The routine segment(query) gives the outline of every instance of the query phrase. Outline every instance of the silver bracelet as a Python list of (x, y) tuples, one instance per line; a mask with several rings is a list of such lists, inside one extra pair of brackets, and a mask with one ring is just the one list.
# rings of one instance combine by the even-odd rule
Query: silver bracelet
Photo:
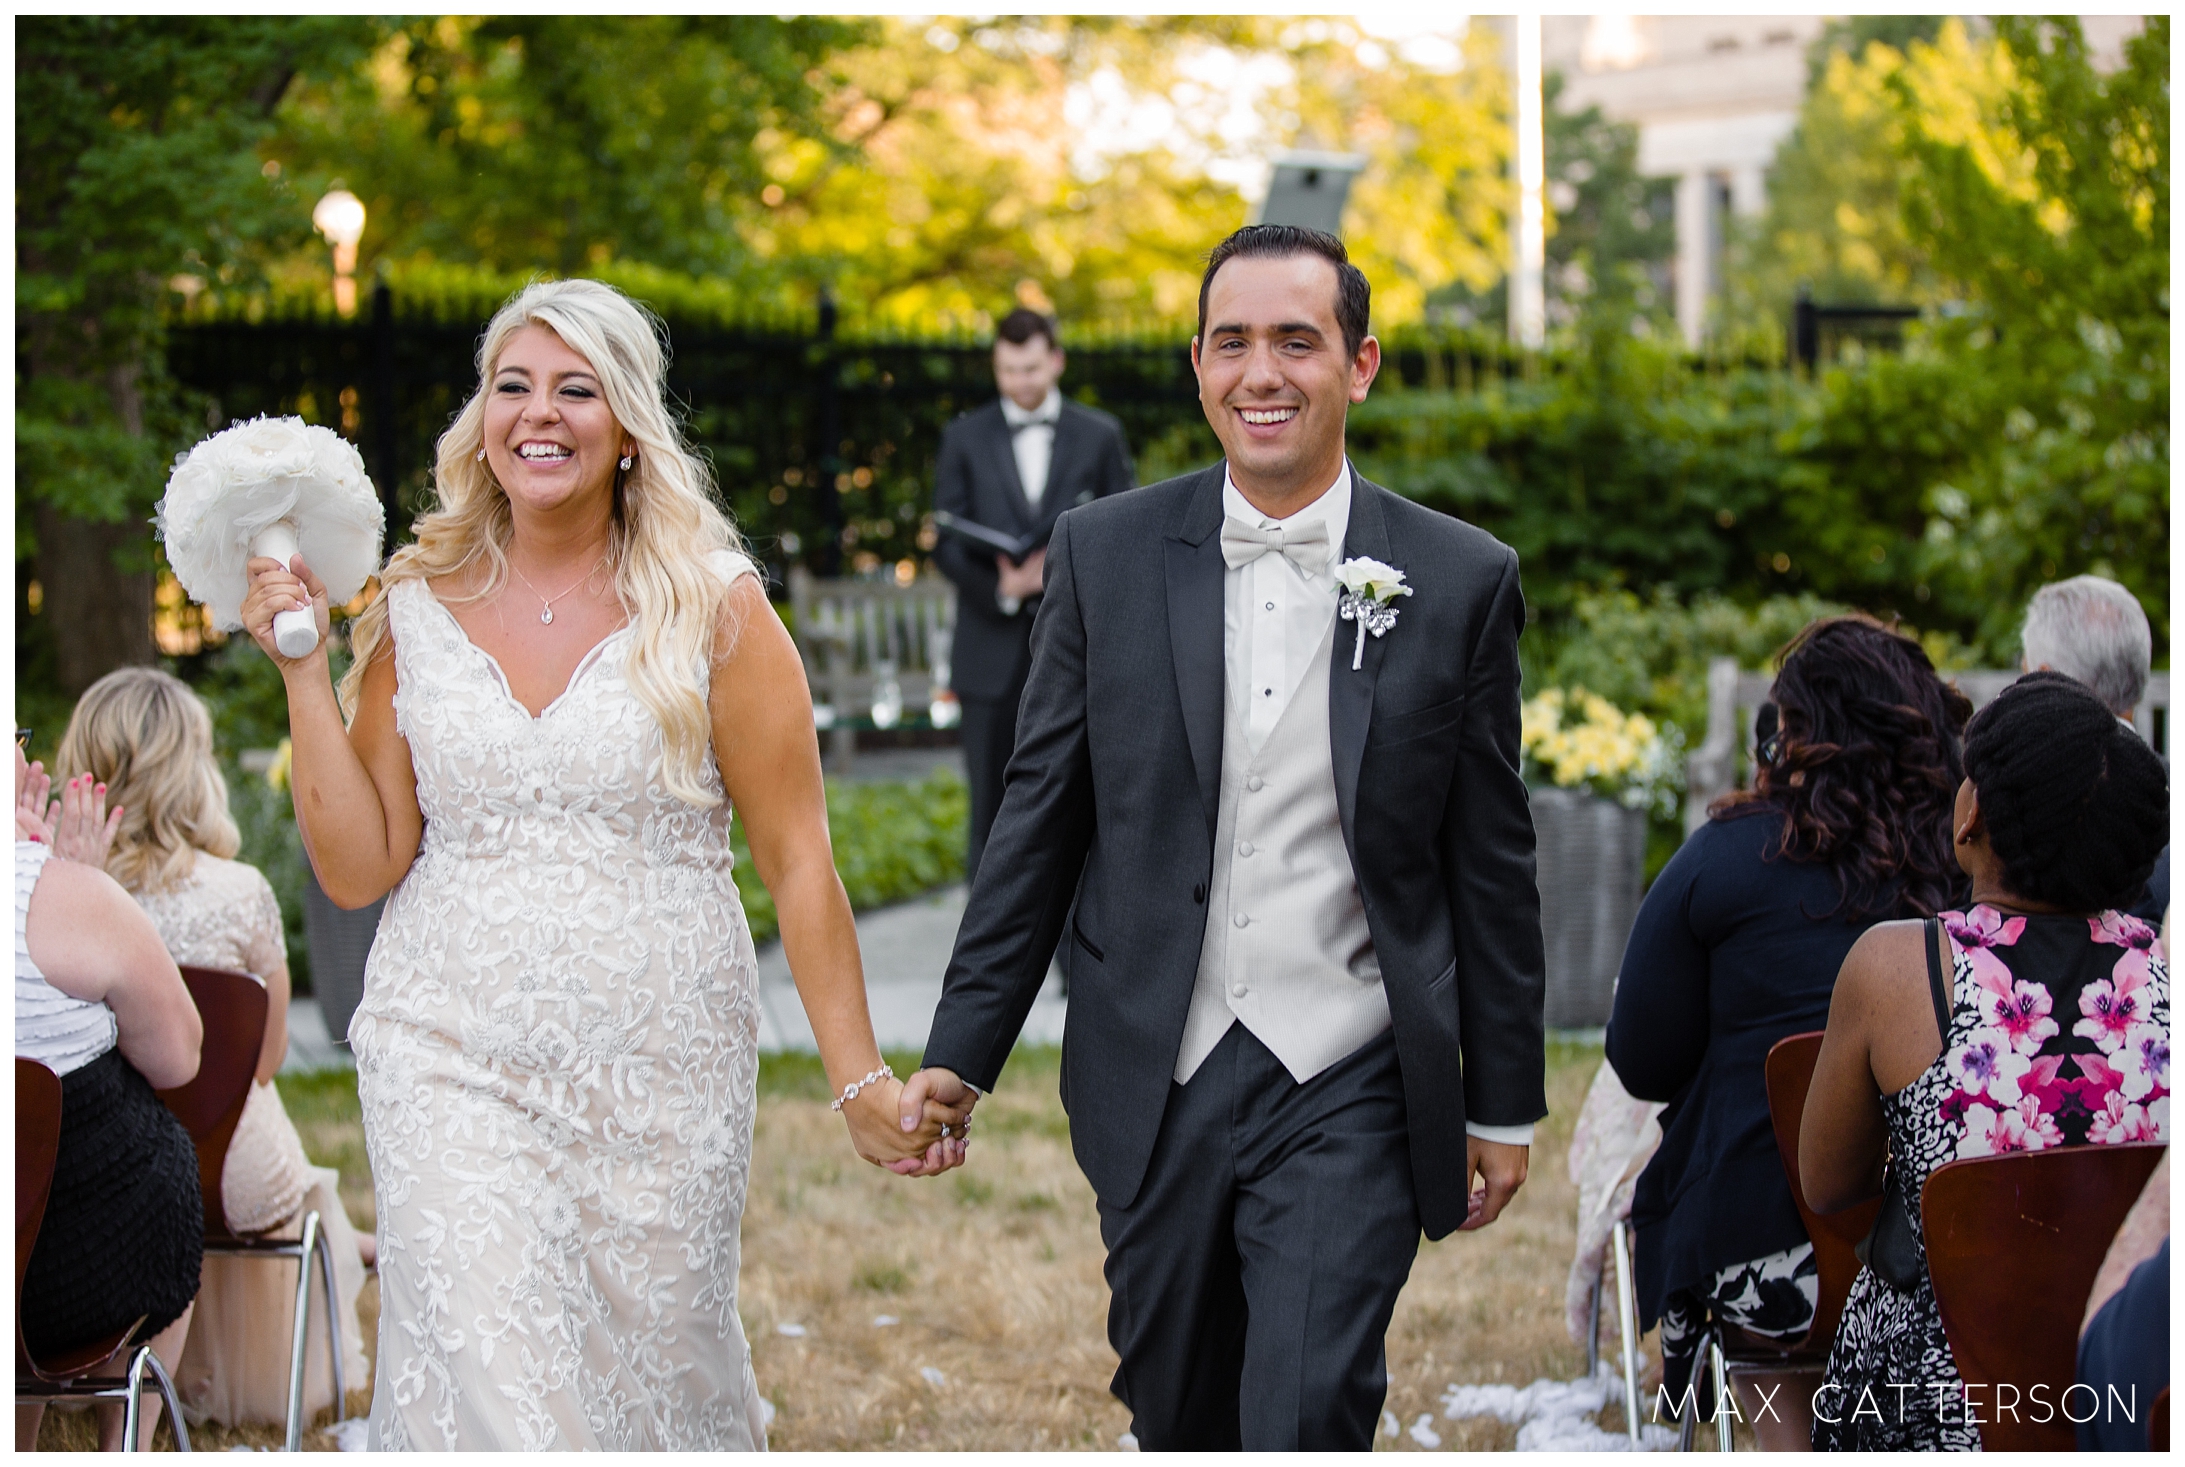
[(859, 1080), (847, 1085), (841, 1095), (831, 1103), (831, 1110), (838, 1112), (864, 1089), (885, 1078), (890, 1079), (894, 1078), (892, 1068), (884, 1062), (879, 1068), (869, 1073)]

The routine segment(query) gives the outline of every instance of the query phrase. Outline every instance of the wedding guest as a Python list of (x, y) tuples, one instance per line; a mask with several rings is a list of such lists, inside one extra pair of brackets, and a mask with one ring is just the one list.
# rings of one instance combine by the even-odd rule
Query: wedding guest
[[(2132, 724), (2151, 671), (2153, 634), (2139, 599), (2119, 583), (2097, 575), (2082, 575), (2042, 586), (2029, 601), (2021, 632), (2022, 666), (2025, 671), (2054, 670), (2085, 684), (2119, 719)], [(2131, 904), (2132, 913), (2148, 923), (2160, 923), (2169, 903), (2169, 853), (2166, 841), (2144, 893)]]
[[(2056, 672), (2033, 672), (2005, 690), (1971, 722), (1950, 830), (1958, 862), (1971, 880), (1970, 906), (1922, 923), (1901, 920), (1873, 928), (1853, 948), (1839, 977), (1801, 1131), (1801, 1173), (1814, 1209), (1829, 1213), (1881, 1193), (1882, 1211), (1831, 1351), (1814, 1440), (1822, 1450), (1977, 1450), (1978, 1430), (1960, 1407), (1937, 1409), (1960, 1379), (1933, 1293), (1920, 1232), (1920, 1190), (1932, 1170), (1951, 1159), (2056, 1147), (2167, 1140), (2169, 1012), (2166, 959), (2155, 929), (2116, 908), (2142, 890), (2164, 837), (2167, 781), (2160, 760), (2084, 686)], [(1888, 1388), (1889, 1382), (1924, 1382), (1915, 1404)], [(1871, 1386), (1879, 1410), (1847, 1410)]]
[[(177, 963), (247, 972), (265, 981), (269, 1007), (255, 1078), (227, 1152), (220, 1201), (231, 1231), (299, 1237), (305, 1211), (317, 1210), (333, 1249), (346, 1380), (362, 1385), (368, 1368), (354, 1304), (363, 1283), (364, 1252), (341, 1203), (337, 1169), (311, 1166), (272, 1081), (287, 1051), (290, 984), (283, 925), (275, 894), (259, 870), (234, 860), (240, 840), (214, 751), (211, 715), (185, 683), (154, 669), (132, 666), (101, 677), (79, 700), (60, 745), (56, 763), (70, 775), (99, 781), (124, 811), (104, 867), (145, 909)], [(293, 1275), (258, 1260), (216, 1257), (205, 1261), (198, 1309), (176, 1385), (192, 1418), (234, 1424), (285, 1421), (295, 1300)], [(307, 1354), (306, 1414), (333, 1403), (331, 1373), (322, 1348)]]
[[(1818, 1282), (1813, 1253), (1782, 1169), (1770, 1119), (1763, 1067), (1770, 1047), (1786, 1036), (1823, 1027), (1838, 969), (1860, 934), (1879, 920), (1931, 915), (1954, 903), (1962, 882), (1948, 847), (1949, 806), (1962, 774), (1957, 745), (1970, 705), (1938, 678), (1919, 644), (1861, 616), (1814, 622), (1783, 653), (1759, 747), (1753, 789), (1720, 800), (1650, 888), (1627, 945), (1607, 1036), (1607, 1056), (1632, 1096), (1667, 1103), (1661, 1145), (1638, 1180), (1632, 1207), (1641, 1329), (1660, 1321), (1665, 1384), (1673, 1400), (1682, 1398), (1702, 1328), (1711, 1321), (1777, 1340), (1799, 1340), (1813, 1321)], [(1804, 1426), (1786, 1417), (1794, 1443), (1802, 1448)]]
[(1114, 417), (1064, 398), (1058, 385), (1066, 364), (1054, 318), (1020, 307), (1003, 318), (996, 329), (992, 363), (999, 399), (955, 419), (943, 432), (936, 469), (935, 508), (988, 527), (1041, 541), (1019, 561), (950, 534), (935, 547), (935, 562), (959, 589), (959, 613), (952, 646), (952, 680), (963, 707), (962, 740), (971, 799), (966, 882), (974, 878), (1002, 795), (1004, 770), (1014, 747), (1018, 708), (1030, 664), (1030, 629), (1044, 591), (1045, 536), (1063, 510), (1132, 488), (1132, 470), (1122, 431)]
[[(110, 1337), (142, 1319), (136, 1338), (150, 1344), (170, 1373), (180, 1361), (199, 1284), (203, 1227), (196, 1154), (190, 1137), (154, 1091), (186, 1084), (196, 1074), (202, 1030), (196, 1007), (150, 921), (115, 881), (94, 866), (58, 855), (84, 833), (55, 840), (24, 807), (31, 772), (17, 749), (15, 1032), (17, 1057), (39, 1061), (60, 1076), (63, 1089), (61, 1132), (51, 1189), (19, 1290), (21, 1339), (42, 1361)], [(17, 1450), (35, 1450), (43, 1406), (17, 1405)], [(100, 1403), (101, 1448), (122, 1448), (123, 1408)], [(160, 1407), (155, 1396), (146, 1402), (138, 1446), (147, 1449)], [(109, 1372), (125, 1370), (130, 1352), (124, 1352)]]

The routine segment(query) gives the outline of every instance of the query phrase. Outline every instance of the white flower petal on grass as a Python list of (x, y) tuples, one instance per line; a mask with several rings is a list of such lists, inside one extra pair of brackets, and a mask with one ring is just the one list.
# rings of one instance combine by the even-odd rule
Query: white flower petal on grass
[(807, 1328), (800, 1323), (790, 1322), (783, 1322), (776, 1325), (776, 1331), (778, 1335), (790, 1338), (801, 1338), (807, 1335)]
[(341, 1422), (330, 1431), (339, 1452), (364, 1452), (369, 1450), (369, 1420), (362, 1418), (355, 1418)]
[(1401, 1434), (1402, 1428), (1400, 1420), (1392, 1411), (1383, 1410), (1381, 1426), (1382, 1434), (1392, 1439), (1396, 1438)]
[(1442, 1437), (1432, 1428), (1433, 1413), (1422, 1413), (1410, 1428), (1408, 1433), (1412, 1440), (1422, 1447), (1434, 1450), (1442, 1445)]
[(886, 1314), (881, 1314), (874, 1317), (872, 1323), (875, 1328), (884, 1328), (894, 1326), (900, 1322), (897, 1316)]
[(927, 1383), (936, 1388), (940, 1388), (946, 1386), (946, 1378), (943, 1372), (936, 1368), (928, 1365), (920, 1367), (919, 1373)]
[(1139, 1450), (1139, 1443), (1134, 1434), (1127, 1432), (1120, 1435), (1118, 1439), (1118, 1449), (1127, 1452), (1135, 1452)]
[(760, 1412), (760, 1424), (763, 1429), (771, 1426), (778, 1413), (774, 1403), (769, 1399), (761, 1397), (759, 1402)]

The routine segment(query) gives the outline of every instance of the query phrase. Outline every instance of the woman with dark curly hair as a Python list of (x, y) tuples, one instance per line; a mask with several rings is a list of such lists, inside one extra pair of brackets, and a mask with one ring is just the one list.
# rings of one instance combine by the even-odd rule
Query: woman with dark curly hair
[[(1859, 615), (1814, 622), (1782, 653), (1773, 693), (1777, 725), (1760, 743), (1754, 787), (1719, 801), (1649, 889), (1626, 948), (1607, 1037), (1607, 1059), (1636, 1098), (1666, 1102), (1660, 1146), (1637, 1182), (1632, 1209), (1641, 1329), (1660, 1321), (1665, 1383), (1673, 1400), (1683, 1398), (1700, 1332), (1710, 1320), (1772, 1338), (1795, 1341), (1809, 1330), (1817, 1297), (1816, 1266), (1773, 1141), (1764, 1080), (1765, 1055), (1780, 1038), (1824, 1026), (1838, 969), (1861, 933), (1877, 921), (1936, 913), (1954, 902), (1962, 882), (1949, 850), (1950, 801), (1962, 777), (1958, 741), (1971, 705), (1938, 678), (1919, 644)], [(1761, 1422), (1762, 1446), (1804, 1447), (1803, 1422)]]
[(1958, 863), (1970, 878), (1970, 903), (1926, 922), (1896, 921), (1871, 928), (1851, 950), (1838, 980), (1802, 1126), (1800, 1156), (1803, 1187), (1816, 1210), (1832, 1212), (1881, 1193), (1884, 1207), (1866, 1262), (1851, 1289), (1815, 1408), (1817, 1448), (1878, 1451), (1979, 1449), (1979, 1435), (1955, 1389), (1960, 1379), (1934, 1296), (1921, 1237), (1920, 1192), (1929, 1173), (1951, 1159), (2057, 1147), (2167, 1141), (2169, 1020), (2166, 954), (2153, 928), (2118, 909), (2139, 894), (2167, 837), (2167, 777), (2158, 756), (2083, 686), (2058, 673), (2036, 672), (2011, 685), (1971, 723), (1950, 827)]

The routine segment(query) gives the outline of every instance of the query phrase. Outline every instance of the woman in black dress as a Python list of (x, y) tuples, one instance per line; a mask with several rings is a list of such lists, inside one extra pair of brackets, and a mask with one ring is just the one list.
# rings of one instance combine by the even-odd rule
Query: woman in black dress
[[(144, 1320), (140, 1333), (171, 1373), (180, 1361), (199, 1279), (204, 1223), (196, 1155), (191, 1139), (154, 1091), (186, 1084), (196, 1074), (203, 1028), (196, 1007), (149, 919), (121, 887), (95, 865), (59, 856), (50, 834), (25, 818), (19, 799), (16, 856), (15, 1032), (17, 1057), (35, 1059), (60, 1074), (63, 1090), (60, 1144), (51, 1192), (21, 1286), (19, 1328), (33, 1356), (45, 1362)], [(34, 1450), (43, 1407), (17, 1406), (17, 1449)], [(101, 1444), (110, 1451), (122, 1445), (122, 1409), (101, 1404)], [(143, 1417), (139, 1446), (148, 1446), (159, 1408), (154, 1397)], [(28, 772), (17, 750), (19, 796)]]
[[(2120, 909), (2141, 893), (2167, 836), (2167, 779), (2159, 757), (2082, 686), (2056, 672), (2035, 672), (2009, 687), (1971, 723), (1951, 828), (1957, 859), (1970, 879), (1970, 902), (1932, 922), (1890, 922), (1864, 935), (1843, 965), (1801, 1129), (1800, 1164), (1807, 1196), (1817, 1211), (1835, 1211), (1881, 1192), (1885, 1211), (1866, 1263), (1852, 1285), (1817, 1402), (1814, 1445), (1821, 1450), (1978, 1450), (1979, 1400), (1969, 1423), (1957, 1366), (1935, 1301), (1921, 1233), (1920, 1191), (1932, 1170), (1954, 1159), (2067, 1146), (2168, 1142), (2169, 1014), (2166, 957), (2155, 929)], [(2025, 1419), (2042, 1420), (2036, 1396)]]
[[(1783, 653), (1773, 693), (1778, 727), (1761, 743), (1754, 787), (1718, 803), (1649, 889), (1626, 949), (1607, 1038), (1607, 1057), (1633, 1097), (1665, 1102), (1662, 1143), (1636, 1184), (1632, 1211), (1641, 1329), (1660, 1321), (1665, 1383), (1674, 1402), (1683, 1399), (1701, 1329), (1712, 1320), (1775, 1339), (1796, 1340), (1810, 1328), (1818, 1292), (1815, 1263), (1773, 1140), (1764, 1079), (1765, 1055), (1782, 1037), (1823, 1028), (1838, 968), (1860, 933), (1878, 920), (1933, 913), (1952, 903), (1961, 879), (1947, 846), (1950, 802), (1961, 776), (1958, 742), (1970, 705), (1940, 680), (1918, 644), (1860, 616), (1813, 623)], [(1804, 1422), (1785, 1421), (1783, 1446), (1804, 1446)]]

